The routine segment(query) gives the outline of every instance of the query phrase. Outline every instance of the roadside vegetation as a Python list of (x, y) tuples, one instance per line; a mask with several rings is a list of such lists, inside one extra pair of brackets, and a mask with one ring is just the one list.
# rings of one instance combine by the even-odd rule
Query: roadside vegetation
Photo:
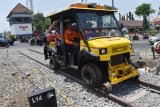
[(160, 33), (158, 30), (151, 30), (147, 33), (149, 33), (149, 35), (154, 36), (159, 33)]
[(40, 33), (41, 33), (45, 32), (46, 28), (47, 30), (51, 24), (51, 20), (49, 18), (45, 18), (43, 14), (44, 13), (37, 13), (33, 15), (34, 21), (34, 31), (36, 31)]

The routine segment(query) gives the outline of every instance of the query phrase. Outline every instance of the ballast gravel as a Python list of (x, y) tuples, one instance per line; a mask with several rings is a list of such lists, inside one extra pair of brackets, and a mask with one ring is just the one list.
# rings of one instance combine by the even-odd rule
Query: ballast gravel
[[(24, 97), (23, 97), (23, 101), (21, 96), (25, 96), (26, 96), (28, 92), (35, 91), (45, 88), (49, 87), (51, 85), (42, 76), (37, 74), (37, 72), (41, 72), (44, 73), (47, 78), (55, 85), (58, 90), (56, 90), (57, 101), (58, 107), (70, 107), (73, 104), (76, 107), (121, 107), (120, 105), (109, 100), (107, 98), (99, 97), (95, 94), (87, 90), (87, 89), (73, 81), (67, 78), (62, 75), (55, 73), (51, 70), (26, 57), (18, 53), (16, 49), (12, 49), (12, 48), (13, 47), (9, 48), (7, 53), (7, 49), (0, 49), (0, 77), (1, 75), (0, 82), (0, 107), (29, 107), (29, 105), (26, 99), (28, 98)], [(150, 106), (154, 107), (158, 107), (160, 104), (160, 95), (156, 93), (153, 93), (149, 91), (144, 92), (144, 90), (146, 90), (131, 82), (128, 81), (117, 85), (113, 87), (113, 92), (111, 92), (124, 100), (125, 100), (131, 103), (133, 106), (138, 107), (150, 107)], [(160, 85), (160, 76), (158, 75), (153, 74), (155, 73), (140, 72), (141, 76), (140, 79), (145, 81), (159, 85)], [(47, 65), (48, 65), (48, 61), (44, 60), (44, 56), (40, 54), (32, 52), (27, 50), (29, 48), (21, 48), (20, 51), (42, 62)], [(43, 52), (43, 47), (36, 46), (31, 47), (27, 46), (28, 47), (38, 51)], [(66, 99), (62, 97), (62, 93), (70, 101), (71, 101), (71, 105), (70, 104), (70, 103), (66, 101)], [(137, 93), (141, 93), (141, 96), (136, 98), (137, 94)], [(60, 94), (58, 91), (59, 91), (61, 92)]]

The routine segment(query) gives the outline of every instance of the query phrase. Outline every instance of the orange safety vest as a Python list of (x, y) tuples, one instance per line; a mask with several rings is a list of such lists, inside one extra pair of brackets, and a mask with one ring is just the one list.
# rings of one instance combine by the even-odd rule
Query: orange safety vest
[(57, 32), (56, 33), (55, 38), (55, 42), (56, 46), (60, 45), (61, 39), (61, 34)]
[(55, 38), (56, 37), (52, 36), (52, 34), (48, 33), (47, 36), (47, 43), (51, 42), (55, 42)]
[(78, 34), (79, 39), (82, 40), (82, 36), (79, 31), (77, 34), (75, 31), (74, 32), (72, 28), (68, 28), (64, 30), (66, 31), (64, 33), (65, 39), (65, 43), (69, 45), (71, 45), (75, 42), (72, 41), (76, 36)]

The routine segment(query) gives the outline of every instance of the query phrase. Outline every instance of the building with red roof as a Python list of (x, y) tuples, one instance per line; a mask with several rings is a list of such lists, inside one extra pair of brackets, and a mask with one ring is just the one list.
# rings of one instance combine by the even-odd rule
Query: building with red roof
[(32, 18), (33, 20), (32, 16), (33, 12), (26, 7), (19, 3), (10, 11), (10, 12), (7, 17), (6, 17), (10, 24), (11, 30), (11, 34), (16, 35), (17, 38), (24, 36), (32, 36)]

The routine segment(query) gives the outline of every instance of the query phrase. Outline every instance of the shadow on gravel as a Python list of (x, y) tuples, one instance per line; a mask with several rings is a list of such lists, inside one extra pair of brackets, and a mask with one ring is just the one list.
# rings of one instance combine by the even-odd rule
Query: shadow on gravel
[[(76, 78), (74, 79), (82, 80), (81, 75), (80, 77), (80, 73), (77, 69), (73, 68), (65, 68), (67, 69), (62, 69), (58, 71), (54, 72), (55, 73), (59, 75), (64, 75), (62, 76), (66, 77), (65, 80), (65, 82), (77, 82), (75, 81), (70, 79), (69, 77)], [(66, 76), (67, 75), (67, 78)]]
[(133, 83), (130, 79), (129, 81), (125, 81), (116, 85), (114, 85), (111, 93), (117, 96), (121, 97), (127, 95), (128, 95), (141, 88), (135, 83)]
[[(134, 92), (136, 90), (140, 88), (136, 83), (134, 83), (130, 80), (128, 80), (113, 86), (113, 89), (111, 93), (115, 95), (120, 97), (123, 96), (127, 95)], [(65, 76), (65, 75), (62, 74), (65, 73), (70, 76), (74, 78), (82, 81), (83, 83), (81, 76), (80, 77), (80, 72), (73, 68), (66, 68), (68, 69), (64, 69), (60, 71), (55, 72), (56, 74), (60, 74), (66, 77), (65, 80), (67, 82), (77, 82), (74, 80), (70, 79), (70, 78)], [(82, 86), (88, 90), (86, 91), (93, 93), (91, 94), (95, 94), (100, 97), (102, 96), (97, 93), (90, 91), (89, 87), (84, 86)]]

